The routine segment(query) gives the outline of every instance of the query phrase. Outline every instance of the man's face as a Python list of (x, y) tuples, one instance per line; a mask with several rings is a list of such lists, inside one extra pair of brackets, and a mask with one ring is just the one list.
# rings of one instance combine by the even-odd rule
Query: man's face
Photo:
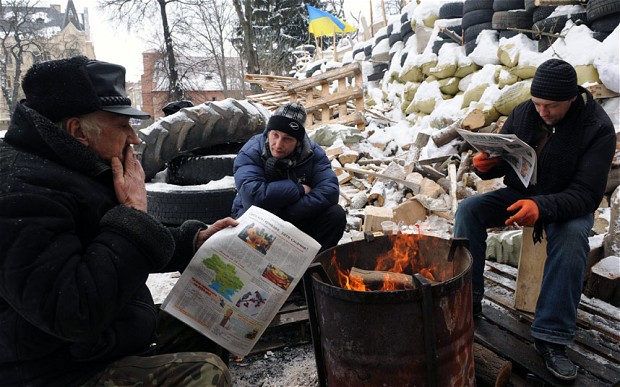
[(297, 144), (297, 140), (293, 137), (283, 132), (276, 130), (270, 130), (268, 133), (268, 137), (269, 145), (272, 156), (278, 159), (284, 158), (288, 156), (294, 151)]
[(573, 101), (575, 101), (576, 97), (566, 101), (555, 101), (547, 100), (535, 97), (532, 97), (531, 99), (535, 106), (536, 110), (544, 122), (548, 125), (554, 125), (561, 121), (569, 110), (571, 105)]
[(139, 144), (140, 140), (136, 133), (129, 123), (129, 117), (127, 116), (101, 111), (95, 112), (95, 119), (98, 121), (100, 128), (99, 134), (93, 133), (85, 133), (87, 140), (87, 146), (91, 149), (101, 158), (106, 161), (110, 162), (113, 157), (118, 157), (123, 163), (124, 159), (124, 151), (128, 146)]

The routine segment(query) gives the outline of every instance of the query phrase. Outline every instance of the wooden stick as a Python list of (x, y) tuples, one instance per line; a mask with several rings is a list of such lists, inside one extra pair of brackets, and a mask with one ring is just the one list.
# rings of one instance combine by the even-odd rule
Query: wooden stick
[(494, 352), (477, 343), (474, 343), (473, 348), (476, 379), (478, 387), (503, 387), (508, 385), (512, 371), (512, 363), (503, 358)]
[(332, 167), (335, 169), (340, 169), (351, 172), (356, 173), (364, 174), (375, 177), (388, 179), (394, 181), (403, 185), (411, 189), (414, 193), (418, 193), (420, 189), (419, 185), (413, 182), (393, 177), (381, 173), (369, 171), (365, 169), (343, 166), (345, 167)]

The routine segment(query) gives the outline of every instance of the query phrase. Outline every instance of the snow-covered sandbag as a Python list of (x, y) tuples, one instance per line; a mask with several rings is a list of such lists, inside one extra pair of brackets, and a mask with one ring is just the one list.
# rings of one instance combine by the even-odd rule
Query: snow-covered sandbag
[(592, 64), (587, 65), (580, 65), (574, 66), (575, 70), (577, 74), (577, 81), (579, 85), (596, 84), (601, 83), (596, 67)]
[(499, 88), (503, 88), (508, 85), (511, 85), (519, 81), (519, 78), (515, 75), (511, 73), (510, 72), (508, 67), (502, 66), (503, 67), (499, 68), (496, 74), (496, 83), (498, 84)]
[(537, 50), (537, 46), (536, 42), (530, 39), (523, 34), (518, 34), (512, 38), (506, 39), (502, 38), (499, 42), (497, 53), (500, 63), (510, 68), (518, 64), (520, 53), (526, 50), (531, 50), (529, 51)]
[(489, 64), (498, 64), (499, 60), (497, 56), (498, 42), (498, 32), (494, 30), (483, 30), (478, 36), (476, 40), (476, 48), (469, 55), (473, 62), (481, 66)]
[(436, 80), (431, 82), (422, 82), (416, 93), (412, 102), (414, 110), (420, 112), (428, 114), (432, 113), (435, 108), (436, 104), (440, 103), (444, 99), (439, 88), (439, 84)]
[(459, 78), (455, 77), (452, 77), (448, 78), (438, 79), (439, 87), (440, 91), (444, 94), (450, 95), (452, 96), (456, 95), (459, 91)]
[(620, 31), (620, 25), (605, 39), (595, 52), (595, 56), (593, 62), (594, 66), (597, 68), (600, 80), (607, 88), (615, 92), (620, 92), (620, 73), (618, 70), (618, 63), (620, 63), (619, 47)]
[(494, 105), (498, 112), (503, 115), (509, 115), (516, 106), (525, 101), (531, 98), (530, 90), (531, 80), (524, 80), (516, 83), (503, 89), (501, 94)]

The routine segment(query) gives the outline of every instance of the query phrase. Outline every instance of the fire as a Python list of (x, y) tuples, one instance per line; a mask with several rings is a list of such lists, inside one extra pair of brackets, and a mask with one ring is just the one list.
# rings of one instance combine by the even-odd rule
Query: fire
[(393, 248), (386, 253), (377, 257), (375, 267), (370, 271), (353, 268), (347, 269), (342, 269), (339, 264), (335, 249), (332, 256), (331, 263), (337, 275), (337, 281), (341, 288), (357, 291), (386, 291), (408, 289), (413, 289), (413, 282), (410, 273), (419, 273), (430, 281), (435, 281), (434, 266), (419, 268), (417, 266), (418, 243), (419, 235), (412, 235), (398, 234), (390, 237), (393, 242)]

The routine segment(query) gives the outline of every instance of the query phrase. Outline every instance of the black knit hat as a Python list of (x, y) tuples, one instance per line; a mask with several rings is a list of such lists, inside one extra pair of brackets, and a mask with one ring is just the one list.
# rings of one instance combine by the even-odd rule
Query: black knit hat
[(305, 135), (305, 129), (304, 125), (307, 115), (305, 108), (301, 105), (293, 102), (294, 103), (288, 103), (278, 108), (270, 118), (267, 124), (266, 131), (277, 130), (290, 135), (299, 141), (302, 141)]
[(541, 64), (537, 70), (531, 85), (531, 95), (534, 97), (554, 101), (567, 101), (574, 97), (578, 94), (577, 74), (572, 65), (560, 59), (550, 59)]
[(66, 117), (77, 116), (101, 110), (137, 118), (145, 119), (151, 117), (146, 113), (131, 107), (131, 102), (125, 91), (125, 70), (123, 66), (95, 60), (90, 60), (82, 55), (74, 58), (48, 61), (35, 64), (27, 72), (22, 82), (22, 87), (26, 97), (25, 104), (56, 123)]

